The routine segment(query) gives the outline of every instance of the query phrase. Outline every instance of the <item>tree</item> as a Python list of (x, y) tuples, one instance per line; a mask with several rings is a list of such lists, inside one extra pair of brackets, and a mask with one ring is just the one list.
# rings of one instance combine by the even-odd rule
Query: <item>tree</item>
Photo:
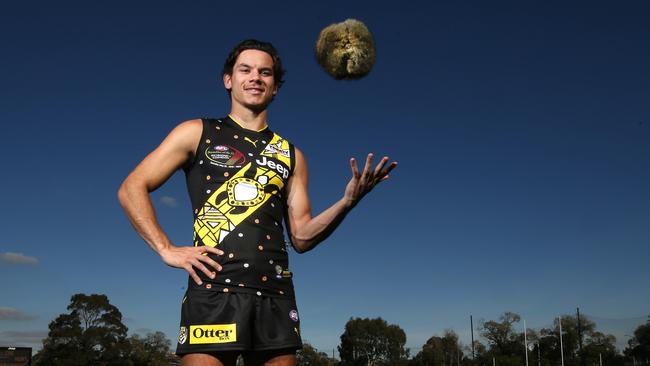
[(624, 351), (625, 355), (638, 361), (642, 360), (646, 360), (650, 359), (650, 318), (646, 323), (639, 326), (634, 332), (634, 336), (628, 342), (628, 346)]
[(403, 330), (397, 325), (389, 325), (386, 321), (381, 318), (370, 319), (366, 318), (352, 318), (346, 323), (345, 331), (341, 336), (341, 344), (338, 348), (343, 365), (363, 365), (370, 366), (385, 363), (389, 363), (394, 364), (405, 360), (408, 354), (404, 347), (406, 340), (406, 336)]
[(490, 351), (499, 355), (509, 355), (516, 354), (518, 350), (522, 348), (522, 343), (518, 343), (518, 335), (514, 328), (513, 324), (518, 323), (521, 319), (518, 314), (511, 312), (506, 312), (499, 318), (499, 322), (492, 320), (483, 323), (480, 330), (483, 337), (487, 340), (490, 347)]
[(67, 365), (76, 366), (100, 364), (121, 365), (127, 365), (128, 343), (126, 339), (127, 328), (122, 322), (122, 316), (117, 307), (111, 305), (106, 295), (96, 295), (75, 294), (71, 297), (71, 301), (67, 308), (71, 312), (59, 316), (49, 324), (49, 330), (48, 337), (43, 340), (43, 349), (35, 356), (34, 365)]
[[(578, 316), (566, 315), (561, 317), (562, 327), (562, 347), (564, 351), (564, 357), (565, 365), (570, 366), (580, 366), (582, 357), (587, 365), (599, 364), (601, 356), (604, 364), (615, 365), (622, 363), (615, 346), (616, 339), (613, 335), (605, 334), (596, 330), (596, 323), (581, 315), (578, 322)], [(560, 350), (561, 350), (559, 338), (559, 320), (555, 319), (553, 328), (549, 329), (547, 328), (540, 330), (540, 335), (539, 342), (542, 359), (549, 364), (559, 364), (561, 359)], [(580, 343), (583, 342), (582, 353), (580, 353)], [(578, 323), (580, 323), (580, 333), (578, 330)]]
[(302, 349), (298, 351), (296, 355), (298, 361), (298, 365), (328, 366), (332, 366), (336, 365), (336, 360), (329, 358), (325, 352), (320, 352), (309, 343), (304, 343)]
[(430, 337), (423, 346), (421, 351), (415, 356), (416, 363), (420, 365), (431, 366), (448, 366), (457, 365), (464, 356), (461, 346), (458, 340), (458, 335), (452, 330), (446, 329), (442, 337), (436, 336)]
[(165, 366), (169, 364), (168, 360), (170, 353), (170, 349), (171, 343), (162, 332), (158, 331), (154, 333), (148, 333), (145, 338), (142, 338), (136, 334), (128, 338), (129, 346), (129, 353), (128, 357), (132, 366)]

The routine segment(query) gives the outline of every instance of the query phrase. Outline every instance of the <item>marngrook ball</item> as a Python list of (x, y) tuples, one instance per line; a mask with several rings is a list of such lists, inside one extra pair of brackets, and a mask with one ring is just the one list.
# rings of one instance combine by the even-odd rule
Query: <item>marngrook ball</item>
[(325, 28), (321, 31), (316, 44), (316, 58), (318, 62), (329, 75), (338, 80), (345, 79), (359, 79), (367, 75), (371, 70), (374, 64), (376, 51), (373, 38), (367, 27), (360, 21), (353, 19), (348, 19), (343, 22), (331, 25)]

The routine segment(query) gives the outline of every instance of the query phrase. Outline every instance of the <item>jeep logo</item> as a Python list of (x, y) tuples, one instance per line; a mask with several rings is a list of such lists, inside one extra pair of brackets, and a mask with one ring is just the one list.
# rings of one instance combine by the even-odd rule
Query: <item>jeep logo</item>
[(287, 179), (289, 175), (289, 171), (283, 165), (267, 159), (264, 155), (260, 158), (263, 160), (256, 159), (256, 163), (261, 166), (266, 166), (273, 170), (275, 170), (281, 175), (283, 179)]

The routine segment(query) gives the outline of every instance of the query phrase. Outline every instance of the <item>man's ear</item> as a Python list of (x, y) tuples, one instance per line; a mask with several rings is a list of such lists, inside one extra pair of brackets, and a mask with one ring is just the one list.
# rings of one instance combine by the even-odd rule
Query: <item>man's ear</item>
[(231, 75), (227, 74), (224, 74), (223, 77), (223, 81), (225, 89), (230, 90), (231, 90), (232, 86), (232, 80)]

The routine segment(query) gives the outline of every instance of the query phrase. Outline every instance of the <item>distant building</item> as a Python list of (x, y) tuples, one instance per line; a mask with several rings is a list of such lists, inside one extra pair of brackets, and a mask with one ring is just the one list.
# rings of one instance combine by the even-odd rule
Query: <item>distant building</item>
[(0, 366), (32, 366), (32, 347), (0, 347)]

